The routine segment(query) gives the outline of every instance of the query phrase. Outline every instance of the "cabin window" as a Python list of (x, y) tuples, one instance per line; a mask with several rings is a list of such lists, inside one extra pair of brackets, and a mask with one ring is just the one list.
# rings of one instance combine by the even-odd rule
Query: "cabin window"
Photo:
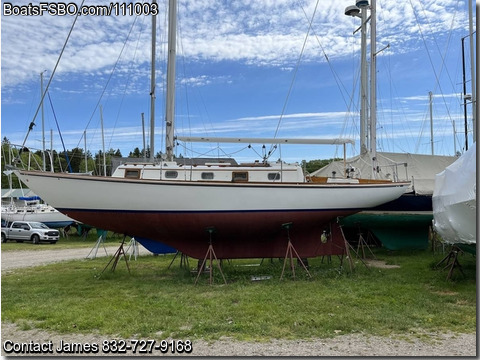
[(176, 171), (166, 171), (165, 174), (165, 178), (173, 179), (178, 177), (178, 172)]
[(248, 172), (233, 172), (232, 175), (232, 181), (235, 182), (248, 182)]
[(276, 180), (280, 180), (281, 178), (280, 173), (276, 172), (278, 173), (268, 173), (268, 180), (274, 181)]
[(213, 180), (214, 178), (214, 173), (212, 172), (202, 172), (201, 176), (202, 180)]
[(125, 172), (125, 178), (131, 178), (138, 179), (140, 176), (140, 170), (136, 169), (126, 169)]

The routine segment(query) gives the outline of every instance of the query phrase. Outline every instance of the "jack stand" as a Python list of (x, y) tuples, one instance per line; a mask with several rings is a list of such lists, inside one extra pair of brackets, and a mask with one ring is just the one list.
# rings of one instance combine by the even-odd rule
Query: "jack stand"
[(293, 260), (293, 252), (294, 252), (298, 260), (298, 261), (302, 266), (311, 279), (311, 275), (291, 242), (289, 231), (293, 224), (292, 222), (288, 223), (282, 224), (282, 228), (287, 230), (287, 236), (288, 240), (286, 254), (285, 253), (284, 263), (281, 275), (280, 280), (282, 280), (287, 262), (287, 258), (291, 259), (290, 260), (290, 267), (292, 271), (293, 277), (294, 280), (295, 278), (295, 266)]
[(172, 260), (167, 269), (170, 269), (171, 266), (178, 255), (180, 254), (180, 266), (181, 268), (184, 267), (188, 269), (189, 267), (188, 255), (182, 253), (179, 251), (178, 250), (175, 254), (174, 258)]
[(441, 265), (442, 263), (446, 263), (445, 267), (442, 269), (444, 270), (450, 267), (448, 274), (446, 279), (448, 280), (452, 277), (454, 269), (457, 268), (459, 269), (463, 276), (465, 276), (465, 275), (460, 264), (458, 260), (458, 254), (459, 252), (463, 253), (462, 250), (455, 246), (454, 245), (448, 255), (441, 260), (436, 266), (437, 267)]
[[(365, 246), (373, 257), (373, 259), (377, 259), (376, 258), (369, 246), (365, 240), (361, 231), (360, 228), (358, 229), (359, 239), (356, 253), (358, 257), (360, 253), (360, 248), (362, 252), (362, 259), (366, 259), (365, 248)], [(368, 239), (368, 234), (367, 237)]]
[[(106, 232), (104, 233), (98, 237), (98, 239), (95, 245), (90, 251), (88, 255), (85, 257), (88, 258), (95, 259), (97, 255), (98, 249), (100, 246), (101, 245), (103, 246), (106, 256), (108, 256), (108, 254), (104, 243), (106, 236)], [(91, 257), (89, 256), (92, 255)], [(92, 253), (93, 251), (93, 255)]]
[(126, 235), (124, 235), (122, 242), (120, 246), (109, 262), (103, 270), (101, 274), (100, 273), (100, 277), (103, 273), (113, 261), (111, 271), (114, 272), (118, 263), (120, 256), (124, 255), (123, 256), (129, 273), (130, 275), (130, 271), (127, 258), (124, 250), (124, 246)]
[(139, 254), (139, 249), (138, 242), (134, 239), (136, 238), (132, 237), (127, 248), (126, 253), (128, 254), (130, 251), (131, 248), (132, 250), (129, 256), (129, 260), (131, 260), (132, 254), (133, 256), (136, 261)]
[[(350, 249), (358, 256), (358, 255), (355, 250), (345, 237), (343, 230), (344, 229), (340, 226), (341, 233), (344, 240), (345, 248), (345, 254), (347, 258), (349, 263), (350, 271), (353, 271), (354, 267), (354, 265), (351, 254)], [(365, 266), (368, 270), (369, 269), (366, 263), (360, 258), (359, 258)], [(343, 258), (341, 261), (341, 266), (343, 262)]]
[(209, 246), (205, 256), (203, 260), (202, 264), (198, 270), (197, 278), (196, 279), (194, 284), (196, 285), (201, 274), (204, 268), (207, 258), (209, 258), (209, 284), (212, 285), (213, 281), (213, 267), (212, 265), (214, 257), (217, 262), (217, 266), (223, 278), (225, 284), (227, 284), (225, 277), (223, 273), (218, 259), (217, 258), (212, 245), (212, 235), (215, 231), (215, 227), (209, 227), (205, 229), (209, 234)]

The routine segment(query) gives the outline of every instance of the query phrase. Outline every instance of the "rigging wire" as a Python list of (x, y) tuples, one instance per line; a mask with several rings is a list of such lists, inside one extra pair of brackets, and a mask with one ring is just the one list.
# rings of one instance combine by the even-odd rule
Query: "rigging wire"
[[(190, 100), (189, 95), (188, 86), (188, 82), (184, 82), (185, 101), (185, 105), (187, 114), (187, 121), (188, 125), (187, 126), (190, 136), (192, 135), (191, 132), (192, 127), (191, 124)], [(179, 34), (182, 34), (182, 23), (180, 17), (177, 22), (179, 35), (178, 37), (182, 54), (185, 54), (184, 48), (183, 37)], [(187, 69), (184, 56), (181, 56), (181, 62), (183, 75), (186, 80), (187, 78)], [(185, 154), (186, 156), (189, 150), (186, 145), (184, 145)], [(190, 143), (190, 150), (193, 154), (193, 143)], [(206, 132), (206, 127), (205, 130)]]
[[(192, 149), (187, 149), (187, 145), (184, 142), (180, 143), (177, 142), (177, 146), (183, 147), (185, 151), (189, 150), (190, 151), (198, 157), (203, 157), (210, 153), (212, 153), (216, 151), (223, 153), (223, 155), (227, 157), (231, 157), (234, 155), (244, 151), (247, 149), (252, 149), (251, 145), (246, 146), (236, 151), (227, 153), (219, 146), (216, 147), (211, 149), (206, 152), (200, 153), (202, 152), (195, 151)], [(220, 158), (219, 154), (218, 152), (216, 156), (212, 156), (212, 158)], [(253, 148), (253, 150), (258, 156), (259, 154)]]
[[(354, 105), (353, 100), (354, 93), (349, 94), (349, 92), (346, 88), (337, 72), (336, 71), (326, 52), (324, 47), (321, 42), (318, 35), (317, 35), (312, 26), (312, 32), (315, 38), (328, 65), (339, 90), (343, 101), (347, 109), (351, 109)], [(342, 129), (341, 134), (345, 134), (346, 129), (347, 119), (345, 118)], [(307, 21), (310, 21), (303, 6), (300, 6)], [(339, 148), (337, 144), (334, 158), (337, 156)], [(358, 83), (359, 74), (355, 80), (355, 84)], [(349, 103), (347, 102), (345, 94), (347, 94), (349, 98)], [(347, 117), (350, 110), (347, 111), (349, 112), (344, 115)], [(312, 20), (310, 23), (314, 22), (312, 16)], [(358, 127), (357, 130), (358, 133)]]
[[(125, 40), (121, 50), (112, 69), (105, 85), (95, 106), (91, 116), (85, 127), (85, 131), (89, 126), (99, 106), (101, 101), (114, 74), (119, 63), (126, 46), (131, 34), (137, 19), (138, 19), (138, 15), (135, 17), (131, 27)], [(78, 147), (81, 141), (81, 138), (76, 146)]]
[[(446, 109), (448, 117), (453, 124), (452, 116), (451, 118), (449, 107), (446, 106), (446, 102), (441, 84), (440, 85), (440, 80), (434, 65), (433, 60), (428, 47), (424, 33), (421, 28), (420, 23), (417, 12), (413, 5), (412, 0), (409, 0), (419, 31), (428, 56), (429, 61), (433, 71), (438, 87), (442, 95)], [(442, 68), (440, 74), (443, 70), (444, 60), (443, 56), (441, 54), (442, 62)], [(438, 50), (438, 45), (434, 39), (436, 45)], [(418, 141), (417, 143), (417, 149), (418, 147)]]
[(68, 156), (68, 155), (63, 139), (58, 122), (55, 111), (53, 105), (50, 95), (50, 93), (48, 93), (48, 97), (51, 107), (52, 111), (57, 127), (62, 144), (64, 151), (65, 156), (67, 161), (67, 165), (70, 173), (74, 172), (73, 171), (71, 166), (71, 162)]
[[(298, 58), (296, 63), (294, 73), (287, 94), (281, 113), (273, 138), (277, 137), (280, 127), (282, 121), (285, 114), (286, 109), (288, 102), (290, 96), (295, 82), (296, 76), (298, 72), (299, 66), (304, 53), (306, 45), (310, 32), (312, 28), (313, 20), (315, 16), (320, 0), (317, 0), (314, 11), (312, 15), (306, 35), (303, 43), (301, 52)], [(267, 160), (271, 156), (276, 149), (272, 144), (266, 158)]]
[[(112, 133), (111, 134), (110, 139), (108, 143), (107, 148), (110, 148), (115, 131), (120, 115), (123, 104), (124, 101), (126, 96), (129, 84), (132, 77), (132, 70), (134, 66), (135, 61), (139, 47), (141, 35), (141, 31), (140, 30), (138, 36), (134, 50), (133, 58), (130, 64), (130, 70), (128, 73), (127, 78), (125, 82), (123, 93), (120, 102), (114, 124)], [(132, 25), (132, 28), (130, 32), (131, 32), (135, 24), (136, 19)], [(126, 42), (127, 40), (128, 42), (128, 36), (127, 38)], [(138, 15), (137, 18), (138, 20)]]
[[(75, 17), (66, 39), (63, 46), (56, 63), (48, 82), (45, 89), (42, 94), (42, 96), (34, 116), (32, 121), (29, 126), (29, 128), (20, 149), (19, 157), (24, 147), (30, 133), (35, 125), (35, 120), (37, 116), (43, 102), (46, 94), (52, 81), (63, 54), (72, 33), (77, 20), (79, 16), (80, 12), (78, 12)], [(80, 8), (83, 7), (85, 0), (83, 0), (81, 4), (80, 3)]]

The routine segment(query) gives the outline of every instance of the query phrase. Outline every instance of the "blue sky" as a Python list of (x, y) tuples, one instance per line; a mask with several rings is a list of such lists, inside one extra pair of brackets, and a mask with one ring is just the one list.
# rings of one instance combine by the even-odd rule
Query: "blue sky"
[[(361, 19), (344, 16), (344, 9), (355, 2), (350, 0), (332, 1), (315, 0), (245, 0), (232, 2), (217, 0), (178, 0), (179, 32), (177, 40), (177, 90), (176, 123), (177, 135), (206, 136), (273, 137), (278, 126), (277, 137), (320, 138), (355, 138), (356, 146), (348, 146), (348, 156), (358, 155), (359, 79), (360, 33), (353, 34)], [(456, 128), (457, 152), (464, 146), (463, 121), (461, 38), (468, 35), (468, 0), (409, 0), (404, 2), (377, 0), (377, 49), (391, 45), (377, 57), (378, 105), (378, 151), (430, 153), (429, 90), (434, 93), (433, 105), (435, 154), (454, 155), (453, 122)], [(99, 103), (103, 110), (106, 149), (120, 149), (124, 156), (135, 147), (143, 148), (141, 114), (145, 113), (148, 143), (150, 111), (150, 16), (81, 16), (78, 20), (48, 90), (66, 148), (84, 147), (83, 131), (87, 133), (87, 147), (93, 154), (102, 148)], [(45, 70), (44, 85), (48, 82), (73, 21), (74, 16), (5, 16), (1, 14), (1, 134), (15, 144), (21, 144), (40, 101), (40, 73)], [(163, 150), (166, 19), (166, 0), (159, 0), (157, 63), (157, 86), (155, 151)], [(255, 159), (263, 152), (260, 145), (241, 151), (247, 145), (229, 144), (197, 144), (178, 145), (176, 152), (185, 156), (214, 155), (230, 155), (242, 160)], [(343, 148), (322, 144), (318, 146), (285, 146), (272, 157), (293, 161), (342, 156)], [(50, 148), (50, 129), (53, 129), (53, 146), (60, 150), (61, 144), (49, 99), (45, 103), (46, 148)], [(39, 150), (42, 146), (41, 114), (25, 145)], [(469, 38), (465, 42), (468, 82), (470, 77)], [(87, 0), (88, 6), (102, 2)], [(24, 5), (30, 1), (12, 1)], [(312, 28), (306, 38), (312, 16)], [(470, 124), (469, 144), (472, 137)]]

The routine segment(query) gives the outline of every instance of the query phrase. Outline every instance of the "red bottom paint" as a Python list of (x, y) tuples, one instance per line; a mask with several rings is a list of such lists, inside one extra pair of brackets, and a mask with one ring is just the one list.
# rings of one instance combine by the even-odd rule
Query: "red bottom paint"
[[(196, 212), (162, 213), (107, 211), (83, 211), (67, 209), (59, 209), (65, 214), (84, 223), (131, 237), (141, 237), (157, 241), (175, 248), (190, 257), (204, 259), (211, 239), (217, 258), (222, 259), (245, 258), (280, 258), (285, 256), (289, 237), (300, 257), (308, 258), (326, 255), (343, 255), (345, 250), (345, 243), (339, 227), (336, 223), (336, 217), (349, 215), (354, 211), (297, 211), (293, 212), (283, 211), (241, 212)], [(282, 224), (292, 223), (288, 232)], [(325, 230), (327, 237), (322, 238)]]

